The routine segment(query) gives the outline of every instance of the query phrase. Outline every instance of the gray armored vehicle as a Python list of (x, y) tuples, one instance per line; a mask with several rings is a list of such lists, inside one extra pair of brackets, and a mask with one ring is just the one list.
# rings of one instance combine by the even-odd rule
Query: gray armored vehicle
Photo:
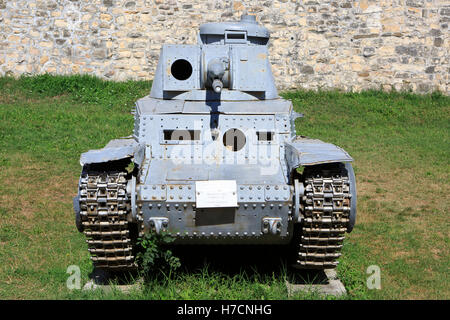
[(254, 16), (243, 15), (239, 22), (208, 23), (201, 25), (197, 45), (163, 45), (150, 94), (136, 102), (134, 134), (127, 138), (112, 140), (101, 150), (91, 150), (81, 155), (82, 173), (79, 182), (78, 194), (74, 199), (77, 229), (85, 234), (94, 267), (109, 269), (131, 269), (135, 267), (136, 239), (148, 232), (168, 232), (176, 238), (173, 244), (269, 244), (292, 245), (292, 264), (298, 268), (330, 269), (337, 265), (345, 234), (353, 229), (356, 216), (356, 190), (354, 173), (351, 164), (352, 158), (342, 149), (334, 145), (296, 135), (294, 121), (300, 114), (295, 113), (291, 102), (278, 97), (268, 56), (269, 31), (257, 23)]

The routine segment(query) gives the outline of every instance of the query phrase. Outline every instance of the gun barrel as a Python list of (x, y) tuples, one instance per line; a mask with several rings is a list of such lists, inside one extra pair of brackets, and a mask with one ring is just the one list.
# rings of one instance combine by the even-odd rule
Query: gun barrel
[(214, 79), (213, 84), (212, 82), (212, 87), (214, 91), (214, 92), (219, 93), (222, 91), (223, 85), (222, 81), (218, 79)]
[(209, 61), (207, 68), (207, 75), (208, 79), (207, 84), (209, 86), (215, 91), (213, 92), (219, 93), (221, 92), (224, 85), (223, 80), (224, 75), (226, 71), (226, 66), (227, 62), (225, 58), (216, 58)]

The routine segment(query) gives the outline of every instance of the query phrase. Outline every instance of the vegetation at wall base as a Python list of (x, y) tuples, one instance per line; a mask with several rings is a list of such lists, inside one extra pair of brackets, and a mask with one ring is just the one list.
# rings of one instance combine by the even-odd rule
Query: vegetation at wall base
[[(41, 76), (0, 79), (0, 299), (335, 299), (312, 292), (288, 295), (285, 280), (294, 281), (298, 274), (289, 268), (284, 259), (284, 251), (278, 247), (183, 246), (173, 249), (173, 255), (180, 257), (181, 267), (169, 276), (149, 279), (143, 289), (126, 294), (116, 290), (109, 292), (66, 289), (67, 266), (78, 265), (81, 270), (81, 285), (87, 283), (93, 270), (84, 236), (76, 230), (71, 200), (76, 192), (80, 172), (79, 157), (82, 152), (103, 147), (109, 140), (131, 135), (133, 127), (133, 117), (130, 113), (135, 101), (149, 93), (151, 82), (111, 82), (88, 76)], [(368, 91), (359, 93), (346, 93), (335, 91), (318, 92), (299, 90), (281, 93), (284, 98), (292, 99), (296, 111), (306, 115), (296, 121), (296, 133), (332, 143), (343, 148), (353, 156), (358, 190), (358, 215), (354, 231), (347, 235), (337, 272), (349, 293), (341, 299), (449, 299), (449, 204), (450, 98), (440, 93), (425, 95), (397, 92)], [(371, 290), (366, 287), (367, 267), (378, 265), (381, 271), (381, 290)], [(302, 273), (303, 280), (314, 282), (309, 273)]]

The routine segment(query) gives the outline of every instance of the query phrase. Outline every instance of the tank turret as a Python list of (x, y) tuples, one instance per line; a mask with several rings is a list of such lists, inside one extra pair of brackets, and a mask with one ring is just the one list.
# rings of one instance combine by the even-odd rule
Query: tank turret
[(271, 70), (267, 46), (269, 39), (269, 31), (257, 23), (254, 16), (244, 15), (239, 22), (208, 23), (201, 25), (198, 37), (198, 45), (163, 45), (150, 96), (153, 98), (195, 100), (215, 100), (220, 99), (214, 95), (207, 95), (207, 91), (211, 90), (217, 94), (221, 93), (220, 100), (257, 100), (278, 98), (277, 92)]

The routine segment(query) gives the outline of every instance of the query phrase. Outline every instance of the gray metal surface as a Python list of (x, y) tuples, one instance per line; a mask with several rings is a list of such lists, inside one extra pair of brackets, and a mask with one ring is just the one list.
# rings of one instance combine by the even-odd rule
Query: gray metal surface
[[(230, 43), (230, 40), (235, 40), (231, 43), (252, 43), (251, 38), (263, 38), (259, 41), (268, 40), (270, 33), (268, 29), (258, 24), (254, 16), (242, 15), (240, 22), (234, 22), (206, 23), (201, 25), (199, 29), (200, 40), (205, 44), (218, 43)], [(245, 34), (245, 37), (224, 37), (228, 33)], [(236, 42), (241, 39), (242, 42)]]
[(85, 164), (98, 163), (103, 163), (122, 159), (129, 158), (136, 156), (138, 157), (137, 162), (139, 163), (142, 159), (143, 155), (142, 152), (143, 146), (139, 145), (134, 139), (116, 139), (109, 142), (104, 148), (97, 150), (91, 150), (87, 152), (82, 154), (80, 159), (80, 163), (83, 167)]
[(350, 162), (354, 160), (346, 151), (341, 148), (329, 143), (326, 143), (317, 139), (313, 139), (296, 137), (291, 141), (285, 143), (286, 149), (286, 159), (288, 166), (291, 170), (301, 166), (309, 166), (327, 163)]
[(163, 45), (154, 78), (150, 97), (160, 99), (194, 100), (201, 101), (240, 100), (267, 100), (279, 98), (277, 92), (268, 55), (267, 43), (269, 36), (268, 30), (257, 24), (252, 17), (244, 16), (242, 20), (238, 22), (208, 23), (201, 26), (199, 36), (199, 44), (193, 45)]
[(282, 99), (251, 101), (229, 101), (223, 100), (208, 103), (203, 100), (203, 101), (166, 100), (156, 99), (147, 96), (136, 101), (137, 112), (141, 115), (162, 114), (197, 114), (201, 113), (206, 114), (212, 113), (231, 114), (247, 114), (251, 115), (276, 114), (282, 114), (289, 115), (292, 110), (292, 102)]

